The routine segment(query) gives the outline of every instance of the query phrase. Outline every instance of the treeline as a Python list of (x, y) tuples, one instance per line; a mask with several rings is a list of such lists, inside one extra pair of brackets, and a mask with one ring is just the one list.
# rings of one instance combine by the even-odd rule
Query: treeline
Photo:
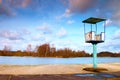
[(120, 57), (120, 51), (119, 53), (115, 53), (109, 52), (105, 51), (107, 52), (101, 52), (97, 54), (97, 56), (102, 57)]
[[(31, 46), (32, 45), (28, 45), (27, 49), (24, 51), (19, 50), (17, 51), (11, 51), (10, 48), (8, 48), (5, 46), (3, 50), (0, 50), (0, 56), (26, 56), (41, 57), (57, 57), (62, 58), (77, 57), (92, 57), (92, 54), (87, 53), (84, 51), (74, 51), (68, 48), (56, 50), (56, 48), (54, 47), (52, 47), (48, 44), (43, 44), (41, 45), (36, 47), (34, 51), (32, 51)], [(120, 53), (105, 52), (101, 52), (97, 54), (99, 58), (100, 57), (120, 57)]]

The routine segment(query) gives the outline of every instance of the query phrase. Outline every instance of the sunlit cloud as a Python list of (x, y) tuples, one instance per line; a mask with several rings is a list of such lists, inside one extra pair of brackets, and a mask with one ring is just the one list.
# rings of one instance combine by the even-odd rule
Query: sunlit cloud
[(104, 18), (109, 19), (107, 25), (108, 23), (111, 24), (113, 26), (119, 26), (120, 24), (120, 8), (119, 10), (120, 4), (119, 5), (120, 1), (118, 0), (109, 0), (105, 1), (99, 0), (68, 0), (68, 5), (66, 4), (68, 6), (66, 10), (69, 10), (70, 13), (87, 13), (91, 11), (92, 13), (93, 11), (93, 15), (92, 16)]
[(11, 0), (13, 1), (9, 1), (7, 2), (13, 6), (18, 7), (24, 7), (22, 8), (26, 7), (32, 3), (32, 0)]
[[(29, 6), (31, 8), (34, 6), (38, 7), (36, 6), (40, 4), (38, 4), (39, 2), (39, 0), (0, 0), (0, 15), (11, 16), (16, 16), (17, 14), (17, 9), (20, 8), (24, 9), (25, 8)], [(35, 4), (36, 4), (36, 5), (35, 6)]]
[(0, 0), (0, 4), (2, 4), (2, 0)]
[(11, 11), (13, 10), (9, 7), (5, 5), (1, 4), (0, 7), (0, 15), (4, 15), (11, 16), (15, 16), (17, 14), (13, 11)]
[(69, 8), (71, 12), (84, 12), (88, 10), (92, 7), (93, 7), (96, 1), (97, 0), (69, 0)]

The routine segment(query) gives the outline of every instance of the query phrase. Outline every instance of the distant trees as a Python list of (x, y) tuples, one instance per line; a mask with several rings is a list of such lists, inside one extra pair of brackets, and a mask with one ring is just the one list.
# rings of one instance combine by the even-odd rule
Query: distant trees
[[(88, 53), (87, 53), (84, 51), (74, 51), (68, 48), (67, 48), (56, 50), (56, 48), (52, 46), (51, 48), (50, 44), (46, 43), (47, 44), (43, 44), (38, 46), (37, 45), (33, 52), (31, 44), (28, 45), (25, 51), (17, 50), (19, 51), (11, 51), (11, 47), (5, 46), (4, 46), (3, 50), (0, 50), (0, 56), (27, 56), (42, 57), (59, 57), (63, 58), (74, 57), (90, 57), (93, 55)], [(120, 57), (120, 53), (105, 52), (101, 52), (96, 55), (99, 57)]]
[(115, 53), (109, 52), (105, 51), (107, 52), (102, 52), (98, 53), (98, 56), (101, 57), (120, 57), (120, 53)]
[(44, 44), (37, 47), (37, 53), (39, 57), (46, 57), (50, 55), (50, 45), (48, 44)]

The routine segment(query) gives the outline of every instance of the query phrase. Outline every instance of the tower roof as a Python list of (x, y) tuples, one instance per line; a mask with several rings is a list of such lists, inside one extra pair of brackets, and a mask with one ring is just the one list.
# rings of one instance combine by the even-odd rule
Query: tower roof
[(106, 19), (97, 18), (91, 17), (81, 22), (86, 23), (95, 24), (99, 22), (105, 21)]

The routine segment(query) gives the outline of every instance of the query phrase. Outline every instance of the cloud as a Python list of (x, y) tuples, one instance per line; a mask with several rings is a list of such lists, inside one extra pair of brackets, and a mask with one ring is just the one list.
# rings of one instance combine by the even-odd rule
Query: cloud
[[(6, 5), (12, 8), (15, 7), (21, 7), (22, 8), (23, 7), (24, 8), (32, 4), (33, 0), (3, 0), (5, 1), (0, 0), (0, 3), (4, 5)], [(38, 0), (33, 1), (36, 2)]]
[[(119, 27), (120, 25), (120, 8), (119, 10), (120, 4), (120, 0), (106, 0), (108, 1), (103, 2), (105, 1), (101, 2), (101, 3), (105, 2), (104, 3), (103, 5), (99, 5), (99, 11), (100, 9), (99, 13), (101, 16), (100, 17), (108, 18), (110, 20), (109, 23), (110, 21), (109, 27), (110, 25), (113, 26)], [(102, 13), (104, 14), (101, 14)]]
[(1, 31), (0, 33), (0, 37), (11, 40), (23, 40), (23, 38), (21, 34), (15, 31), (3, 30), (5, 31)]
[[(101, 2), (101, 3), (105, 2), (104, 3), (103, 5), (99, 5), (99, 11), (100, 9), (99, 14), (101, 14), (101, 17), (102, 16), (111, 20), (110, 25), (119, 27), (120, 23), (120, 8), (119, 10), (120, 4), (120, 0), (106, 0), (108, 1), (103, 2), (105, 1)], [(100, 13), (104, 13), (102, 14)]]
[(16, 40), (4, 39), (0, 39), (0, 45), (4, 46), (5, 45), (12, 45), (16, 44), (19, 45), (17, 44), (25, 43), (21, 40)]
[(71, 40), (62, 40), (58, 39), (60, 40), (56, 40), (51, 44), (55, 44), (56, 48), (59, 49), (65, 48), (69, 48), (71, 44)]
[(37, 33), (36, 35), (31, 37), (30, 44), (32, 41), (43, 44), (46, 43), (51, 43), (53, 41), (53, 37), (52, 36), (44, 35), (46, 34), (42, 34), (38, 33), (40, 34)]
[(69, 4), (68, 3), (68, 0), (59, 0), (65, 5)]
[(41, 26), (37, 27), (37, 30), (39, 30), (43, 32), (43, 34), (51, 34), (52, 32), (50, 25), (46, 23), (43, 23)]
[(73, 15), (72, 14), (72, 13), (70, 9), (66, 9), (64, 15), (63, 13), (62, 17), (67, 17), (67, 18)]
[(62, 26), (61, 28), (58, 32), (57, 35), (61, 38), (65, 37), (66, 35), (67, 37), (67, 32)]
[(11, 0), (13, 1), (8, 1), (8, 3), (15, 7), (24, 7), (22, 8), (26, 7), (32, 3), (32, 0)]
[[(27, 45), (31, 43), (32, 42), (26, 41), (26, 42), (22, 40), (16, 40), (4, 39), (0, 39), (0, 49), (3, 49), (5, 45), (6, 46), (11, 46), (13, 48), (11, 49), (15, 51), (16, 50), (25, 50)], [(36, 44), (37, 44), (37, 43), (36, 42)], [(19, 45), (19, 46), (18, 47), (18, 45)]]
[(106, 21), (104, 25), (106, 26), (110, 26), (112, 23), (113, 22), (109, 19), (107, 20)]
[(42, 0), (3, 0), (5, 1), (1, 0), (0, 1), (0, 15), (11, 16), (16, 16), (17, 14), (17, 9), (19, 8), (26, 9), (24, 8), (28, 7), (32, 9), (34, 7), (39, 7), (37, 6), (41, 4), (38, 3)]
[(67, 7), (62, 15), (56, 17), (57, 19), (68, 18), (72, 16), (73, 15), (75, 14), (73, 13), (80, 12), (85, 12), (90, 9), (93, 8), (96, 2), (96, 0), (61, 0), (63, 4), (67, 6)]
[(23, 35), (30, 35), (32, 33), (30, 31), (26, 29), (22, 29), (20, 33)]
[(69, 20), (68, 19), (67, 24), (72, 24), (76, 21), (72, 20)]
[[(108, 19), (107, 24), (108, 26), (112, 25), (113, 26), (118, 26), (119, 28), (120, 24), (120, 8), (119, 10), (120, 4), (120, 0), (104, 0), (106, 1), (100, 0), (68, 0), (68, 2), (66, 1), (63, 2), (63, 5), (64, 3), (67, 7), (64, 13), (64, 16), (66, 16), (77, 13), (87, 13), (89, 12), (94, 13), (90, 15), (96, 17), (104, 18)], [(63, 18), (63, 15), (62, 16)]]
[(0, 4), (2, 4), (2, 0), (0, 0)]
[(111, 18), (112, 22), (112, 26), (113, 25), (120, 27), (120, 10), (115, 13), (114, 12), (114, 16), (113, 14)]
[(73, 14), (70, 9), (66, 9), (64, 13), (61, 15), (55, 17), (57, 18), (55, 19), (60, 20), (64, 18), (70, 18)]
[(44, 23), (39, 27), (37, 28), (40, 30), (48, 30), (49, 27), (48, 24)]
[(108, 51), (117, 52), (118, 51), (119, 53), (120, 49), (120, 40), (109, 40), (105, 42), (106, 43), (100, 44), (98, 46), (99, 53), (101, 51)]
[(57, 19), (67, 18), (71, 17), (74, 13), (79, 12), (85, 12), (91, 8), (95, 5), (96, 0), (67, 0), (69, 1), (65, 0), (64, 1), (62, 0), (63, 4), (65, 4), (67, 7), (62, 15), (58, 16), (57, 15)]
[(34, 36), (32, 36), (32, 40), (39, 41), (44, 41), (45, 39), (45, 38), (44, 34), (39, 34), (41, 33), (38, 34)]
[(117, 52), (118, 51), (119, 53), (120, 49), (120, 29), (116, 30), (114, 34), (110, 36), (112, 37), (108, 39), (103, 43), (98, 45), (98, 50), (101, 51), (108, 51)]
[(84, 12), (88, 10), (92, 7), (93, 7), (96, 1), (94, 0), (69, 0), (69, 8), (71, 12)]
[(16, 14), (16, 13), (13, 12), (11, 8), (5, 5), (2, 5), (1, 3), (0, 8), (0, 15), (13, 16), (17, 15)]
[(120, 29), (116, 31), (113, 37), (113, 39), (119, 39), (120, 41)]

